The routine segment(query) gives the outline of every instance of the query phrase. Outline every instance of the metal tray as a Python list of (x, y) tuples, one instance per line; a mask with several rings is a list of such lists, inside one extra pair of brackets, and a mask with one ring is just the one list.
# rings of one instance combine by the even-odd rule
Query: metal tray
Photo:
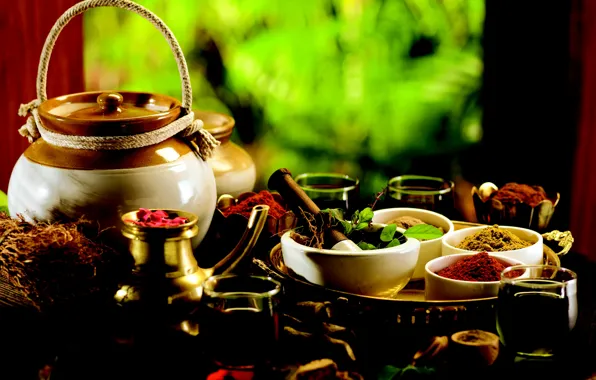
[(495, 311), (496, 297), (479, 299), (444, 301), (428, 301), (424, 299), (423, 281), (412, 282), (394, 298), (384, 298), (360, 295), (326, 288), (309, 282), (289, 270), (283, 263), (280, 244), (277, 244), (264, 259), (253, 259), (254, 263), (268, 275), (280, 281), (283, 285), (284, 302), (291, 304), (304, 301), (323, 302), (334, 310), (334, 323), (341, 325), (354, 327), (356, 330), (365, 331), (367, 336), (383, 337), (390, 341), (408, 340), (425, 336), (448, 335), (461, 330), (472, 329), (495, 330)]
[(373, 302), (407, 303), (411, 306), (425, 307), (434, 306), (452, 306), (467, 305), (471, 303), (493, 303), (497, 297), (482, 298), (478, 299), (454, 300), (426, 300), (424, 294), (424, 281), (410, 281), (407, 286), (392, 298), (369, 296), (362, 295), (331, 289), (311, 283), (284, 265), (281, 249), (281, 244), (278, 244), (270, 251), (268, 268), (273, 272), (273, 275), (281, 280), (294, 282), (309, 288), (314, 292), (322, 292), (327, 293), (336, 297), (344, 297), (349, 299)]

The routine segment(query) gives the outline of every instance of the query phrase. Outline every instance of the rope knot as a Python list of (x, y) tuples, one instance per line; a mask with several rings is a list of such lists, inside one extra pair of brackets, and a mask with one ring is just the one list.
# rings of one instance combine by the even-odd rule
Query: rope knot
[(204, 129), (200, 129), (196, 136), (196, 142), (199, 148), (200, 155), (203, 160), (206, 160), (212, 156), (214, 151), (216, 147), (220, 145), (219, 141), (215, 139), (211, 133)]
[(197, 148), (197, 154), (204, 160), (206, 160), (212, 156), (215, 148), (221, 143), (213, 137), (207, 130), (203, 129), (204, 124), (202, 120), (196, 118), (189, 127), (183, 131), (182, 136), (187, 139), (193, 141)]
[(203, 128), (204, 124), (201, 119), (196, 119), (181, 133), (182, 137), (189, 137), (198, 132)]
[(26, 124), (20, 127), (18, 131), (20, 135), (27, 138), (30, 144), (31, 143), (32, 143), (37, 139), (41, 137), (37, 127), (33, 116), (29, 116), (27, 119)]
[(33, 143), (37, 139), (41, 137), (40, 133), (37, 126), (35, 119), (37, 113), (37, 109), (41, 103), (39, 99), (36, 99), (25, 104), (21, 104), (18, 111), (18, 115), (22, 117), (27, 117), (26, 124), (20, 127), (18, 131), (20, 135), (28, 139), (29, 143)]
[(26, 117), (29, 113), (38, 108), (41, 103), (39, 99), (35, 99), (25, 104), (21, 104), (18, 111), (18, 115), (22, 117)]

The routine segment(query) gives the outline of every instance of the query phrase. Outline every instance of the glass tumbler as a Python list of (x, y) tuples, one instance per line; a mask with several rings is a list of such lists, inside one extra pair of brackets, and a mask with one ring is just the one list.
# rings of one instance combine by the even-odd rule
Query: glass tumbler
[(425, 209), (437, 212), (451, 218), (455, 211), (454, 188), (454, 182), (436, 177), (413, 175), (402, 175), (390, 179), (388, 183), (386, 202), (389, 207), (408, 207)]
[(271, 359), (279, 334), (277, 309), (278, 295), (281, 289), (280, 283), (268, 277), (241, 275), (217, 275), (209, 278), (204, 282), (199, 317), (199, 335), (207, 353), (218, 366), (230, 369), (250, 369)]
[(304, 173), (296, 176), (294, 180), (317, 205), (321, 210), (329, 208), (342, 210), (344, 218), (349, 217), (356, 209), (359, 196), (359, 180), (344, 174), (336, 173)]
[(497, 328), (502, 344), (510, 351), (520, 356), (543, 357), (550, 357), (564, 349), (569, 334), (575, 325), (578, 316), (577, 293), (577, 277), (575, 273), (567, 269), (554, 266), (542, 265), (519, 265), (508, 267), (502, 272), (497, 304)]

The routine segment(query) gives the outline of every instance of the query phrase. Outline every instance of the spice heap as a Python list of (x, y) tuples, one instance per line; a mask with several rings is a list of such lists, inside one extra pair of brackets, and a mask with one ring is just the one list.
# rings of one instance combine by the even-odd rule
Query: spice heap
[(464, 258), (436, 273), (440, 276), (456, 280), (471, 281), (500, 281), (500, 273), (507, 267), (494, 258), (490, 257), (487, 252), (483, 252)]
[(465, 238), (462, 242), (457, 245), (457, 248), (473, 251), (479, 251), (496, 252), (514, 250), (524, 248), (532, 245), (532, 243), (524, 240), (514, 234), (495, 225), (495, 226), (485, 228), (476, 233)]
[(180, 217), (170, 218), (169, 214), (165, 211), (161, 210), (157, 210), (153, 211), (144, 208), (140, 208), (136, 215), (138, 220), (123, 220), (126, 222), (134, 223), (134, 224), (145, 227), (173, 227), (181, 225), (188, 222), (187, 218)]
[[(75, 222), (49, 224), (44, 222), (30, 223), (21, 218), (13, 219), (0, 212), (0, 234), (2, 238), (0, 242), (0, 275), (38, 307), (51, 304), (57, 301), (64, 301), (91, 294), (103, 287), (110, 276), (101, 276), (110, 263), (115, 263), (119, 255), (111, 248), (90, 240), (97, 238), (99, 231), (98, 225), (82, 219)], [(0, 297), (7, 298), (9, 294), (3, 293)]]
[(426, 224), (423, 221), (417, 218), (409, 216), (400, 216), (400, 217), (393, 219), (386, 223), (387, 224), (396, 224), (397, 227), (402, 228), (407, 230), (408, 229), (416, 225)]
[(263, 190), (256, 194), (249, 197), (234, 205), (222, 210), (223, 215), (227, 217), (232, 214), (240, 214), (248, 218), (250, 215), (254, 206), (261, 205), (265, 205), (269, 206), (268, 215), (272, 216), (275, 220), (280, 218), (288, 211), (279, 203), (278, 203), (270, 192)]
[(538, 186), (532, 186), (524, 184), (508, 183), (491, 195), (491, 199), (498, 200), (502, 203), (509, 204), (525, 203), (531, 207), (535, 207), (544, 200), (548, 199), (547, 195), (542, 187)]

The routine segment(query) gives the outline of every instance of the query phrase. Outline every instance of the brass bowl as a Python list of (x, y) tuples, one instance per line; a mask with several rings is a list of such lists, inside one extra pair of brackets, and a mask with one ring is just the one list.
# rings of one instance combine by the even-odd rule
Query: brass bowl
[(486, 182), (478, 188), (474, 186), (471, 193), (476, 214), (479, 223), (491, 225), (496, 224), (506, 225), (527, 228), (539, 231), (543, 231), (547, 229), (556, 207), (560, 199), (560, 194), (558, 193), (542, 201), (534, 207), (522, 202), (512, 204), (502, 202), (491, 197), (499, 188), (494, 184), (490, 182)]

